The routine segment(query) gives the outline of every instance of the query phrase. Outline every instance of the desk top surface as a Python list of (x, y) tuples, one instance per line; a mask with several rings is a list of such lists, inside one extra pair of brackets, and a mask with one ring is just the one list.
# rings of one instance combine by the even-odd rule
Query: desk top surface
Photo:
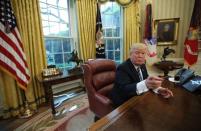
[(188, 130), (197, 131), (201, 131), (201, 101), (198, 97), (183, 89), (174, 85), (174, 84), (167, 81), (163, 83), (163, 87), (170, 88), (174, 94), (174, 97), (169, 99), (162, 98), (162, 97), (150, 91), (140, 96), (137, 96), (132, 98), (122, 105), (109, 114), (92, 125), (89, 129), (91, 131), (95, 130), (116, 131), (174, 131), (190, 131)]
[(80, 77), (80, 79), (83, 75), (83, 72), (73, 73), (68, 73), (68, 71), (64, 70), (62, 74), (60, 75), (53, 76), (49, 77), (42, 77), (42, 75), (38, 75), (37, 78), (39, 82), (48, 82), (57, 80), (62, 79), (76, 77)]

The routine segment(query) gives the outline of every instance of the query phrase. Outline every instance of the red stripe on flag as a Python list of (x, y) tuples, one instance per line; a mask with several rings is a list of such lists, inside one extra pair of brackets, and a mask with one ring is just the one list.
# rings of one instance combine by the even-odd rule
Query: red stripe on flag
[(20, 45), (20, 46), (22, 50), (23, 51), (24, 51), (23, 46), (20, 39), (19, 39), (17, 34), (15, 30), (16, 28), (11, 31), (12, 33), (15, 37)]
[(16, 74), (15, 70), (14, 70), (7, 64), (3, 61), (0, 60), (0, 65), (3, 67), (13, 75), (14, 75), (14, 78), (15, 76), (20, 85), (22, 85), (25, 90), (27, 88), (25, 88), (27, 84), (27, 83), (21, 80)]
[(14, 42), (8, 37), (7, 38), (6, 34), (3, 33), (5, 32), (0, 31), (0, 36), (2, 36), (3, 40), (13, 48), (22, 60), (25, 66), (27, 66), (25, 63), (27, 62), (25, 61), (23, 56), (21, 52)]
[[(19, 39), (15, 29), (12, 31), (13, 34), (16, 38), (21, 47), (22, 51), (24, 51), (24, 50), (21, 40)], [(23, 56), (23, 59), (26, 67), (28, 67), (27, 63), (24, 58)]]
[(15, 62), (16, 67), (20, 70), (22, 74), (24, 74), (27, 80), (31, 79), (30, 78), (28, 74), (26, 74), (26, 71), (24, 67), (22, 67), (20, 63), (16, 60), (14, 56), (3, 47), (0, 45), (0, 49), (3, 54), (7, 54), (6, 55), (14, 64)]

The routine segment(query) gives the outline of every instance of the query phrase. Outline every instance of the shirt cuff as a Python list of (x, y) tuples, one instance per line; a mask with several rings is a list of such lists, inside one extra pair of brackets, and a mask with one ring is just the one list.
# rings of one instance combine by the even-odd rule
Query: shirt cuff
[(145, 80), (142, 81), (138, 83), (137, 82), (136, 91), (137, 95), (139, 95), (143, 93), (148, 91), (149, 90), (146, 85), (145, 82)]
[(160, 87), (153, 89), (153, 92), (157, 94), (159, 94), (158, 90), (162, 88), (163, 87)]

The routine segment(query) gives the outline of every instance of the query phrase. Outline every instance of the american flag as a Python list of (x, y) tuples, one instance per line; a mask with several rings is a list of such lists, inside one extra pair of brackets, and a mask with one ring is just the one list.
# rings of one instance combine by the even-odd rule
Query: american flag
[(28, 83), (30, 79), (30, 77), (27, 64), (26, 59), (23, 48), (22, 43), (19, 32), (18, 31), (15, 17), (13, 12), (11, 8), (11, 5), (10, 0), (1, 0), (0, 3), (0, 69), (4, 71), (14, 77), (18, 84), (21, 88), (26, 89)]

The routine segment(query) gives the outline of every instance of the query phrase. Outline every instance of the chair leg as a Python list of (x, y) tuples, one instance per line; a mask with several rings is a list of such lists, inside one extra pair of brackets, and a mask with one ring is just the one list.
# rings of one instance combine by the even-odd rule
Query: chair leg
[(100, 118), (97, 116), (94, 117), (94, 122), (98, 121)]

